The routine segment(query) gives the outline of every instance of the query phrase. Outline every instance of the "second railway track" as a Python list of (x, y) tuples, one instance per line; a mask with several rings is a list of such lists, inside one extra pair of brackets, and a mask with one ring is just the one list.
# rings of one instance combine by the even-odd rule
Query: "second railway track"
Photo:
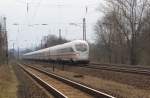
[(132, 66), (134, 65), (127, 65), (123, 64), (125, 65), (121, 64), (122, 65), (116, 64), (106, 64), (96, 63), (82, 64), (76, 64), (78, 65), (74, 64), (76, 65), (70, 63), (66, 64), (49, 63), (48, 65), (45, 66), (48, 67), (49, 67), (49, 64), (55, 65), (54, 66), (56, 67), (58, 65), (64, 67), (64, 66), (71, 67), (75, 67), (73, 68), (77, 67), (89, 69), (100, 70), (106, 70), (116, 72), (128, 73), (137, 74), (148, 75), (149, 77), (150, 73), (150, 67), (146, 66), (136, 65)]
[(25, 71), (31, 76), (47, 90), (51, 92), (55, 97), (56, 95), (56, 98), (116, 98), (112, 96), (101, 92), (96, 90), (83, 85), (78, 83), (71, 80), (66, 79), (60, 76), (56, 75), (52, 73), (50, 73), (35, 67), (27, 65), (23, 65), (19, 64), (21, 68)]
[(126, 66), (128, 65), (123, 66), (122, 64), (122, 66), (120, 65), (106, 64), (91, 63), (84, 66), (85, 65), (78, 65), (78, 67), (88, 68), (89, 69), (104, 70), (114, 71), (119, 72), (132, 73), (137, 74), (150, 75), (150, 67), (144, 67), (136, 65), (137, 66), (128, 66), (130, 65)]

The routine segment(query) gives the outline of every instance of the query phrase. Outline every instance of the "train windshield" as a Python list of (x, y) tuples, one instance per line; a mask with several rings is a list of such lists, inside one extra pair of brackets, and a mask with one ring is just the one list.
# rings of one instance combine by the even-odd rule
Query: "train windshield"
[(77, 51), (81, 51), (82, 52), (87, 51), (87, 45), (83, 44), (79, 44), (75, 45)]

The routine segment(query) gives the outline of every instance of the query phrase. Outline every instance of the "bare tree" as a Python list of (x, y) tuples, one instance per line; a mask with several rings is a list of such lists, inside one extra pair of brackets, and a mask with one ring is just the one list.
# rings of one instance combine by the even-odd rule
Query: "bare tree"
[(38, 50), (38, 49), (50, 47), (55, 45), (62, 44), (67, 42), (69, 41), (63, 38), (58, 38), (57, 36), (53, 35), (47, 35), (49, 36), (44, 36), (41, 42), (41, 44), (34, 50)]
[[(145, 21), (144, 23), (144, 18), (146, 14), (149, 10), (149, 5), (150, 1), (148, 0), (104, 0), (106, 1), (108, 6), (106, 10), (107, 10), (103, 19), (99, 22), (97, 22), (95, 31), (99, 34), (100, 34), (101, 38), (107, 47), (112, 51), (113, 49), (115, 50), (118, 49), (121, 51), (125, 51), (128, 53), (129, 57), (130, 64), (134, 64), (133, 65), (138, 63), (138, 61), (137, 59), (140, 46), (138, 44), (138, 40), (141, 34), (142, 34), (142, 30), (144, 27)], [(107, 27), (105, 28), (103, 24), (103, 23), (107, 23), (107, 25)], [(126, 47), (127, 49), (128, 50), (123, 49), (122, 46)], [(118, 47), (115, 49), (114, 48), (114, 47)], [(108, 24), (112, 24), (110, 25), (108, 25)], [(110, 56), (112, 54), (111, 52)], [(122, 58), (124, 58), (123, 56)], [(119, 48), (120, 46), (120, 49)]]

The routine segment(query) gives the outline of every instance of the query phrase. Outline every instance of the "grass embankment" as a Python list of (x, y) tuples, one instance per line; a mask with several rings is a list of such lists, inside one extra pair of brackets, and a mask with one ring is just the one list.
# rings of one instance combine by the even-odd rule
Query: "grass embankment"
[(55, 98), (51, 95), (44, 89), (33, 80), (35, 79), (33, 79), (18, 66), (16, 65), (18, 64), (13, 64), (13, 68), (15, 73), (18, 80), (18, 98)]
[(0, 68), (0, 98), (17, 98), (17, 85), (18, 83), (15, 75), (11, 67), (12, 66), (5, 65), (1, 65)]

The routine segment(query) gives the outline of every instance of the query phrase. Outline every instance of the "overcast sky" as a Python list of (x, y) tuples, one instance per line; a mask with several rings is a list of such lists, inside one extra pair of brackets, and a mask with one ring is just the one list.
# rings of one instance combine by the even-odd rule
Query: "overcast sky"
[[(103, 0), (0, 0), (0, 15), (2, 16), (6, 16), (7, 18), (7, 27), (9, 44), (9, 48), (12, 48), (14, 42), (16, 48), (18, 47), (23, 48), (30, 47), (34, 47), (38, 45), (39, 44), (42, 37), (43, 36), (50, 34), (54, 34), (58, 37), (58, 30), (62, 28), (62, 37), (69, 39), (69, 40), (82, 39), (82, 21), (83, 17), (86, 17), (87, 21), (87, 40), (89, 41), (93, 41), (94, 39), (94, 32), (93, 27), (96, 21), (102, 14), (98, 11), (96, 9), (101, 5)], [(69, 23), (75, 23), (79, 25), (77, 26), (69, 25)], [(88, 8), (88, 10), (87, 15), (85, 9), (86, 5)], [(49, 24), (47, 25), (40, 25), (42, 24)], [(12, 25), (14, 24), (19, 24), (17, 25)], [(27, 8), (27, 4), (28, 2), (28, 6)]]

